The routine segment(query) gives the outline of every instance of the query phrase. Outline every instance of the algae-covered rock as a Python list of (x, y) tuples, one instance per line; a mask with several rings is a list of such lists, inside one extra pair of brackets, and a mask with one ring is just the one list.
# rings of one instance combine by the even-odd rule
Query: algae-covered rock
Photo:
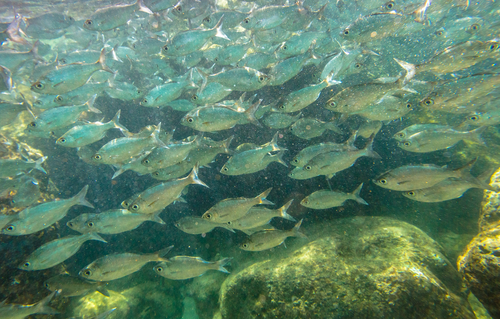
[(214, 315), (215, 307), (218, 303), (220, 287), (221, 287), (222, 283), (227, 277), (227, 275), (219, 272), (211, 272), (195, 278), (187, 286), (186, 293), (194, 299), (196, 303), (197, 313), (200, 319), (211, 319)]
[[(484, 194), (479, 222), (480, 232), (469, 244), (462, 255), (458, 259), (458, 268), (465, 282), (477, 298), (485, 307), (493, 318), (500, 318), (500, 212), (499, 208), (500, 204), (500, 192), (494, 192), (486, 190)], [(500, 187), (500, 168), (492, 175), (490, 185), (496, 187)]]
[[(325, 231), (303, 247), (292, 252), (285, 258), (273, 258), (253, 264), (227, 279), (221, 288), (220, 301), (220, 310), (222, 318), (372, 318), (475, 318), (467, 302), (458, 272), (443, 254), (439, 245), (416, 227), (393, 219), (376, 217), (358, 217), (341, 220), (337, 220), (335, 224), (321, 226)], [(306, 227), (304, 233), (319, 234), (320, 228), (308, 232)]]
[(489, 312), (493, 318), (500, 318), (500, 220), (497, 223), (490, 225), (490, 228), (482, 232), (473, 239), (466, 249), (463, 255), (458, 258), (458, 267), (467, 285)]

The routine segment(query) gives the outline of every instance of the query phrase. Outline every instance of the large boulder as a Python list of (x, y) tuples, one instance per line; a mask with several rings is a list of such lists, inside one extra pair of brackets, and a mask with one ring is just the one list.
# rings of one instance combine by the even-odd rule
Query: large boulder
[[(482, 206), (481, 216), (479, 220), (480, 232), (469, 244), (462, 255), (458, 259), (458, 268), (466, 284), (485, 307), (493, 318), (500, 318), (500, 212), (499, 208), (500, 204), (500, 192), (485, 191)], [(500, 169), (491, 178), (491, 186), (500, 187)]]
[(379, 217), (356, 217), (337, 221), (333, 224), (317, 226), (304, 230), (310, 237), (311, 241), (283, 258), (273, 258), (255, 263), (227, 279), (222, 286), (220, 296), (220, 314), (222, 318), (323, 318), (475, 318), (467, 302), (460, 277), (453, 264), (448, 261), (439, 245), (419, 229), (406, 223), (392, 219)]

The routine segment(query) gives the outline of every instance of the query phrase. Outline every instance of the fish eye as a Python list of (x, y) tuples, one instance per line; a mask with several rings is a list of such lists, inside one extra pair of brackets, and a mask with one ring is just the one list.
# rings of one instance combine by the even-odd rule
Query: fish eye
[(103, 157), (102, 156), (98, 154), (95, 154), (94, 157), (94, 159), (99, 160)]
[(174, 9), (178, 12), (182, 12), (182, 8), (179, 4), (179, 6), (176, 6)]
[(265, 80), (264, 76), (260, 76), (259, 78), (259, 82), (261, 82)]
[(88, 222), (87, 225), (88, 227), (92, 228), (94, 225), (94, 223), (92, 222)]
[(491, 49), (489, 50), (494, 50), (498, 48), (498, 44), (493, 44), (492, 45), (491, 44), (489, 48)]
[(298, 163), (299, 162), (298, 159), (293, 159), (292, 162), (294, 163)]
[(174, 223), (174, 227), (175, 226), (179, 228), (180, 227), (180, 223), (179, 222), (175, 222), (177, 223)]
[(149, 101), (145, 98), (146, 99), (143, 99), (142, 103), (145, 104), (149, 103), (147, 102)]
[(155, 176), (159, 176), (160, 175), (159, 172), (155, 172), (153, 173)]
[(336, 102), (332, 101), (330, 103), (329, 101), (329, 106), (333, 108), (335, 108), (337, 106)]
[(443, 31), (437, 31), (436, 30), (435, 35), (440, 36), (442, 36), (444, 34)]
[(285, 110), (285, 105), (280, 105), (278, 108), (283, 110), (284, 108)]
[(470, 120), (475, 121), (479, 119), (479, 116), (477, 115), (473, 115), (469, 117)]
[(387, 3), (386, 2), (385, 8), (389, 10), (390, 10), (394, 7), (394, 3), (395, 2), (391, 1)]
[(308, 204), (310, 202), (307, 200), (303, 200), (303, 201), (304, 204)]
[(139, 205), (138, 204), (134, 204), (131, 208), (133, 209), (131, 210), (138, 210), (139, 209)]
[(244, 21), (244, 23), (248, 24), (250, 21), (250, 19), (249, 18), (245, 18)]
[(67, 60), (63, 58), (63, 59), (60, 60), (60, 61), (62, 64), (66, 64), (67, 62)]
[(84, 22), (86, 26), (87, 24), (88, 26), (92, 25), (93, 21), (92, 23), (92, 20), (88, 19)]
[(387, 180), (385, 179), (381, 179), (380, 178), (379, 183), (383, 184), (387, 184)]
[(343, 32), (344, 35), (349, 35), (349, 30), (347, 29), (346, 28)]
[(243, 248), (248, 248), (249, 245), (245, 243), (245, 244), (242, 245)]
[(409, 191), (408, 190), (407, 195), (411, 196), (415, 196), (417, 194), (413, 191)]
[(150, 161), (147, 159), (145, 159), (144, 162), (144, 164), (149, 164)]
[(190, 98), (194, 101), (196, 101), (198, 98), (199, 97), (195, 94)]
[(28, 126), (32, 127), (36, 127), (37, 126), (36, 122), (32, 122), (28, 124), (30, 125)]
[(406, 105), (406, 108), (411, 109), (412, 107), (412, 103), (408, 102)]
[(188, 117), (187, 122), (192, 123), (193, 123), (194, 119), (193, 118), (189, 118)]
[(11, 225), (10, 225), (4, 229), (8, 230), (6, 231), (14, 231), (15, 230), (15, 226)]
[(65, 138), (61, 138), (57, 141), (60, 143), (65, 143), (66, 141), (66, 139)]
[(305, 170), (309, 171), (310, 169), (311, 171), (312, 167), (308, 165), (309, 166), (305, 166)]
[(207, 17), (202, 20), (205, 22), (210, 23), (210, 17)]
[(84, 271), (83, 274), (87, 276), (91, 276), (92, 272), (92, 271), (88, 269)]
[(428, 98), (424, 100), (423, 103), (428, 106), (432, 105), (434, 104), (434, 100), (430, 98)]
[(212, 215), (211, 214), (207, 214), (206, 217), (208, 219), (212, 218)]
[(62, 96), (58, 95), (57, 97), (56, 95), (55, 101), (63, 101), (64, 99)]
[(158, 272), (162, 272), (163, 271), (163, 267), (159, 266), (157, 267), (156, 268), (157, 273)]
[(407, 147), (411, 145), (412, 144), (408, 141), (406, 141), (402, 143), (403, 145)]
[(166, 45), (162, 47), (164, 48), (163, 49), (164, 51), (168, 51), (168, 46)]
[(282, 48), (283, 50), (287, 50), (287, 46), (285, 44)]
[(222, 170), (226, 172), (228, 171), (228, 168), (227, 167), (223, 167)]
[(38, 105), (43, 105), (43, 102), (41, 100), (37, 100), (33, 102)]
[(45, 283), (44, 286), (49, 289), (49, 284), (47, 283)]
[(38, 89), (43, 89), (44, 85), (42, 83), (38, 82), (39, 83), (34, 84), (34, 87)]
[(232, 225), (232, 221), (229, 221), (225, 224), (229, 225)]
[(478, 24), (475, 24), (471, 25), (470, 29), (474, 31), (475, 31), (479, 30), (481, 26)]
[(362, 64), (360, 63), (356, 63), (355, 66), (355, 68), (361, 68), (362, 66)]
[(30, 266), (30, 262), (26, 262), (22, 265), (27, 268), (28, 267)]
[(73, 225), (73, 222), (68, 222), (67, 225), (69, 227), (73, 227), (74, 223)]
[(396, 136), (402, 138), (406, 135), (402, 132), (399, 133), (397, 133)]

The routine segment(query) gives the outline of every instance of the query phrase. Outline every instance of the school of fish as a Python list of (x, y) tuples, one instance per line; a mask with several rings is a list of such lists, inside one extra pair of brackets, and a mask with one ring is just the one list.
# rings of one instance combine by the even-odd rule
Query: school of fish
[[(7, 127), (28, 111), (31, 118), (22, 132), (28, 141), (42, 141), (51, 147), (76, 155), (90, 168), (98, 166), (117, 182), (147, 179), (149, 186), (126, 198), (120, 198), (121, 204), (97, 214), (94, 201), (86, 199), (91, 183), (69, 196), (54, 200), (42, 199), (39, 178), (50, 177), (54, 164), (50, 155), (31, 156), (4, 132), (2, 149), (14, 150), (17, 155), (0, 157), (0, 196), (17, 212), (0, 215), (1, 239), (36, 234), (50, 227), (69, 227), (75, 234), (55, 239), (24, 255), (18, 268), (23, 271), (39, 271), (60, 265), (77, 253), (83, 245), (106, 245), (117, 234), (133, 231), (147, 221), (168, 227), (160, 215), (167, 216), (169, 205), (184, 205), (189, 189), (197, 188), (196, 192), (214, 192), (221, 177), (234, 182), (239, 197), (218, 194), (222, 199), (210, 208), (175, 220), (176, 236), (204, 235), (216, 229), (247, 234), (238, 248), (255, 253), (282, 245), (288, 237), (308, 238), (300, 229), (302, 222), (289, 213), (292, 204), (312, 210), (325, 210), (342, 206), (351, 199), (354, 205), (370, 205), (361, 195), (367, 183), (396, 192), (410, 200), (432, 203), (456, 199), (472, 188), (496, 190), (488, 185), (491, 167), (474, 176), (470, 173), (480, 156), (457, 161), (448, 155), (449, 163), (415, 162), (418, 154), (453, 154), (458, 142), (486, 149), (495, 142), (483, 138), (486, 133), (494, 134), (500, 121), (499, 95), (500, 74), (496, 67), (500, 58), (500, 5), (494, 1), (471, 2), (466, 0), (270, 1), (138, 0), (134, 3), (88, 8), (89, 12), (54, 12), (26, 15), (11, 12), (0, 26), (0, 128)], [(158, 275), (173, 280), (186, 280), (213, 270), (226, 273), (231, 257), (208, 261), (196, 256), (167, 256), (174, 247), (170, 246), (155, 252), (117, 252), (99, 257), (76, 273), (46, 278), (45, 287), (54, 292), (34, 305), (0, 304), (0, 318), (23, 318), (32, 314), (57, 314), (47, 305), (55, 294), (68, 298), (96, 291), (108, 296), (105, 283), (139, 271), (146, 265)], [(361, 164), (368, 172), (375, 163), (387, 163), (388, 171), (375, 171), (374, 178), (347, 183), (339, 173)], [(317, 181), (314, 191), (297, 198), (280, 198), (272, 190), (286, 182), (299, 186), (312, 180)], [(272, 188), (257, 182), (251, 190), (236, 185), (254, 173), (276, 182)], [(127, 125), (151, 110), (175, 116), (148, 116), (144, 128)], [(409, 158), (406, 165), (395, 165), (389, 156), (395, 151)], [(67, 216), (72, 206), (88, 207), (71, 220)], [(275, 218), (281, 218), (289, 228), (277, 229), (269, 223)], [(201, 180), (200, 171), (209, 171), (218, 178)], [(113, 309), (97, 317), (105, 318)]]

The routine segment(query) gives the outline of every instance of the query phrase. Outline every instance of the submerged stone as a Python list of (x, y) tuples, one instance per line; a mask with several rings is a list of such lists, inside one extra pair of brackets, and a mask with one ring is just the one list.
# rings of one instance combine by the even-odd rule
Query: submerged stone
[[(222, 286), (220, 296), (220, 310), (222, 318), (417, 318), (475, 318), (467, 300), (458, 272), (445, 256), (440, 246), (418, 228), (397, 220), (378, 217), (357, 217), (335, 221), (335, 224), (320, 226), (328, 230), (304, 246), (290, 253), (288, 257), (280, 259), (273, 258), (253, 264), (227, 279)], [(317, 232), (303, 230), (307, 233), (318, 233), (322, 231), (318, 228)]]

